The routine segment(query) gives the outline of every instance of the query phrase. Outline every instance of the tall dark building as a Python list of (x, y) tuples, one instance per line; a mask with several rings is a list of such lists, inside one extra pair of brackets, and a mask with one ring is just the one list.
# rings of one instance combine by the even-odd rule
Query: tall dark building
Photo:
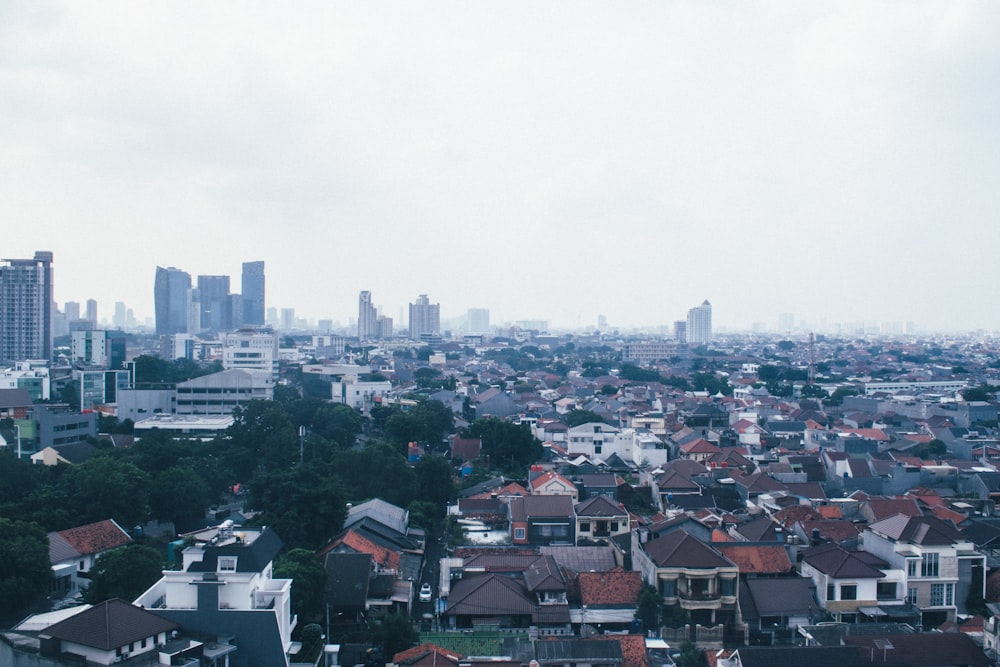
[(230, 297), (230, 277), (226, 275), (198, 275), (197, 286), (200, 302), (200, 319), (201, 329), (216, 332), (224, 332), (233, 329)]
[(242, 317), (241, 324), (250, 325), (263, 325), (265, 321), (265, 276), (264, 261), (254, 261), (252, 262), (244, 262), (242, 266), (242, 281), (241, 285), (242, 297)]
[(52, 360), (53, 274), (52, 267), (53, 253), (48, 251), (36, 251), (33, 259), (12, 259), (0, 260), (0, 361), (8, 362), (35, 359)]
[(191, 302), (191, 279), (189, 274), (181, 270), (172, 267), (166, 268), (157, 266), (154, 287), (154, 292), (156, 331), (158, 335), (162, 335), (178, 333), (188, 333), (189, 306)]

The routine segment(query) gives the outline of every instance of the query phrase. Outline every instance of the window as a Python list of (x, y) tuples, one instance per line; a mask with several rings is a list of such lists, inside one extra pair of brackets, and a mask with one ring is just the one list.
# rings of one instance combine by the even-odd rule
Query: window
[(840, 590), (841, 600), (857, 600), (857, 585), (841, 585)]
[(674, 579), (669, 579), (667, 580), (661, 580), (661, 595), (664, 597), (677, 597), (677, 581)]
[(931, 584), (931, 606), (942, 606), (954, 604), (954, 584)]
[(723, 596), (732, 596), (736, 595), (736, 579), (720, 579), (720, 594)]
[(918, 599), (918, 588), (909, 588), (907, 598), (908, 602), (913, 605), (917, 605)]
[(921, 576), (926, 577), (937, 577), (939, 573), (939, 554), (935, 553), (928, 553), (922, 555), (921, 572)]
[(584, 521), (580, 522), (580, 531), (581, 533), (590, 532), (591, 527), (590, 526), (590, 521)]
[(915, 559), (907, 559), (907, 577), (916, 577), (918, 571), (917, 567), (919, 562)]
[(832, 583), (827, 586), (826, 596), (826, 600), (831, 601), (836, 600), (835, 587)]
[(221, 556), (218, 559), (218, 563), (217, 572), (235, 572), (237, 565), (237, 557)]
[(525, 539), (525, 528), (519, 527), (514, 529), (514, 539), (521, 540)]

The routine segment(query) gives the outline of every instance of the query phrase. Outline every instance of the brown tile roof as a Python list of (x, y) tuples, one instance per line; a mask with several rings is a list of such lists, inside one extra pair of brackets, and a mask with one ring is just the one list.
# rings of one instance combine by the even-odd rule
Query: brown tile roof
[(341, 547), (346, 547), (355, 552), (370, 554), (380, 568), (399, 571), (401, 558), (400, 553), (389, 549), (369, 540), (352, 529), (346, 532), (321, 550), (318, 555), (322, 556)]
[(897, 514), (903, 514), (910, 517), (920, 516), (922, 512), (915, 498), (911, 497), (891, 498), (887, 498), (873, 497), (867, 501), (866, 506), (874, 521), (879, 521), (893, 516)]
[(80, 612), (47, 628), (44, 634), (60, 640), (88, 646), (103, 651), (109, 651), (146, 638), (177, 629), (180, 625), (122, 600), (115, 598), (101, 603), (85, 611)]
[(58, 532), (59, 536), (81, 555), (91, 555), (131, 543), (132, 539), (123, 528), (112, 519), (98, 522)]
[(805, 505), (794, 505), (782, 509), (774, 514), (773, 518), (786, 528), (792, 528), (797, 522), (805, 520), (813, 520), (821, 518), (821, 514), (816, 510), (809, 506)]
[(639, 593), (644, 585), (639, 572), (633, 571), (614, 570), (606, 572), (581, 572), (578, 576), (581, 602), (593, 607), (602, 606), (637, 606)]
[(820, 537), (835, 542), (845, 542), (856, 539), (860, 532), (859, 527), (852, 522), (842, 519), (823, 519), (819, 520), (809, 520), (801, 522), (802, 528), (808, 540), (812, 538), (813, 530), (818, 528)]
[(733, 563), (707, 544), (681, 529), (667, 534), (643, 545), (646, 552), (654, 563), (659, 567), (680, 567), (704, 569), (711, 569), (721, 567), (734, 567)]
[(716, 549), (738, 566), (741, 574), (783, 574), (792, 571), (792, 565), (785, 548), (781, 545), (756, 545), (737, 542), (715, 544)]

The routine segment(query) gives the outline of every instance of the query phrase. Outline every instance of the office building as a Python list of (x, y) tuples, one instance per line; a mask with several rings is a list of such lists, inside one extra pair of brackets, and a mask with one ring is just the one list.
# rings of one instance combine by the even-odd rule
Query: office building
[(79, 330), (71, 332), (70, 362), (76, 366), (88, 368), (120, 369), (125, 361), (126, 353), (126, 339), (122, 331), (88, 330)]
[(673, 326), (674, 338), (677, 343), (687, 343), (687, 323), (684, 319), (675, 321)]
[(52, 253), (47, 251), (37, 251), (32, 259), (8, 259), (0, 261), (0, 360), (13, 362), (30, 359), (40, 359), (51, 360), (52, 354), (53, 286)]
[(228, 370), (234, 369), (266, 371), (277, 379), (279, 368), (279, 338), (277, 333), (270, 328), (260, 327), (258, 328), (245, 328), (226, 334), (223, 339), (223, 367)]
[(240, 325), (263, 325), (265, 321), (265, 270), (264, 261), (243, 262), (242, 269), (242, 280), (241, 285), (243, 313)]
[(124, 329), (128, 323), (128, 319), (126, 306), (124, 302), (119, 301), (114, 303), (114, 315), (112, 321), (112, 325), (117, 328)]
[(199, 275), (197, 279), (197, 286), (200, 305), (200, 319), (201, 329), (216, 332), (223, 332), (232, 329), (232, 316), (229, 296), (230, 290), (230, 277), (225, 275)]
[(415, 303), (409, 303), (409, 335), (412, 340), (419, 340), (423, 334), (435, 336), (440, 334), (440, 304), (430, 304), (427, 294), (420, 294)]
[(393, 318), (382, 315), (376, 317), (375, 328), (375, 338), (381, 340), (391, 339), (393, 335)]
[(709, 301), (705, 300), (701, 305), (690, 309), (687, 316), (686, 336), (688, 342), (695, 345), (708, 343), (712, 341), (712, 309)]
[(489, 332), (490, 326), (490, 313), (489, 309), (483, 308), (469, 308), (467, 315), (468, 325), (467, 330), (471, 333), (480, 334)]
[(373, 304), (370, 291), (364, 290), (359, 293), (358, 308), (358, 337), (361, 342), (375, 337), (376, 309)]
[(95, 326), (98, 322), (97, 300), (92, 299), (88, 299), (86, 303), (86, 319), (95, 324)]
[(166, 268), (157, 266), (154, 287), (154, 294), (156, 325), (156, 334), (163, 335), (178, 333), (189, 333), (189, 318), (191, 311), (196, 309), (192, 307), (191, 279), (189, 274), (181, 270), (172, 267)]
[(81, 312), (79, 302), (69, 301), (65, 303), (64, 310), (65, 315), (68, 321), (71, 322), (81, 319)]

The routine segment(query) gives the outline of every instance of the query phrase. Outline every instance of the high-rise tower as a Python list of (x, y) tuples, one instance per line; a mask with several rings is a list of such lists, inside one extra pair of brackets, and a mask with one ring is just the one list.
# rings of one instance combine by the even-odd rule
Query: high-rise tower
[(158, 335), (181, 333), (188, 333), (189, 315), (189, 309), (191, 302), (191, 279), (189, 274), (181, 270), (172, 267), (166, 268), (157, 266), (154, 287), (154, 292), (156, 331)]
[(200, 301), (200, 321), (202, 329), (217, 332), (225, 332), (233, 329), (231, 306), (229, 297), (230, 287), (230, 277), (226, 275), (198, 275), (197, 285)]
[(243, 262), (241, 287), (242, 295), (242, 323), (248, 325), (263, 325), (265, 321), (265, 268), (264, 261)]
[(712, 308), (709, 301), (705, 300), (701, 305), (690, 309), (687, 315), (686, 335), (688, 343), (697, 345), (712, 342)]
[(426, 294), (418, 295), (416, 302), (409, 304), (409, 337), (414, 340), (419, 340), (422, 334), (431, 335), (440, 335), (440, 304), (431, 304)]
[(377, 316), (370, 291), (365, 290), (359, 292), (358, 309), (358, 339), (362, 341), (375, 337), (376, 321)]
[(53, 275), (52, 267), (53, 253), (48, 251), (36, 251), (33, 259), (12, 259), (0, 260), (0, 360), (8, 362), (36, 359), (50, 360), (52, 355)]

